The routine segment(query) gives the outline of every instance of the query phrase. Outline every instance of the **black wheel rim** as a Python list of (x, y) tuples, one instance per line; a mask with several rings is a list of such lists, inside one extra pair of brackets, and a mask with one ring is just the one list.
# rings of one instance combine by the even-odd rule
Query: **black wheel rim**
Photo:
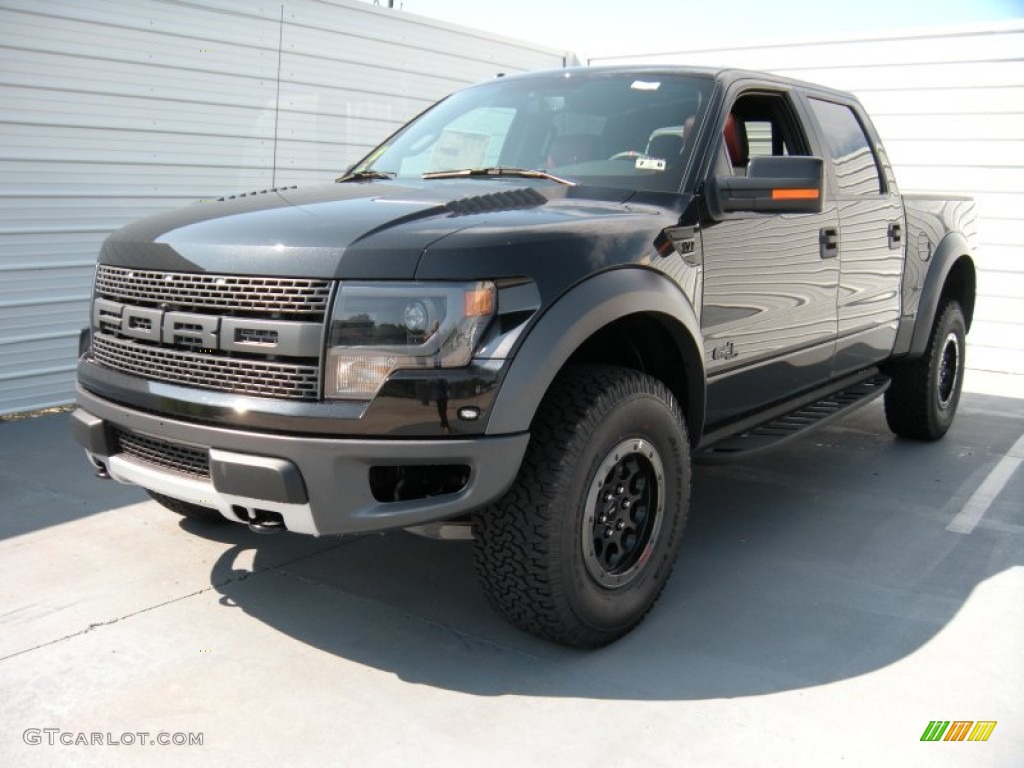
[(664, 497), (664, 471), (660, 456), (652, 444), (645, 440), (636, 438), (620, 442), (605, 456), (593, 478), (582, 523), (582, 550), (587, 569), (592, 578), (603, 587), (613, 589), (624, 587), (638, 576), (649, 559), (657, 540), (662, 525)]
[(944, 342), (939, 363), (937, 382), (937, 395), (939, 407), (944, 410), (950, 406), (957, 388), (957, 382), (959, 374), (961, 356), (959, 339), (955, 333), (950, 332)]

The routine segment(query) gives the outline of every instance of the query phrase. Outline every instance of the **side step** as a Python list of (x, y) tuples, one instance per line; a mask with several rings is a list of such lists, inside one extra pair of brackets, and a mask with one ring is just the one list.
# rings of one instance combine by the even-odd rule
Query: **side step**
[(876, 372), (871, 377), (844, 387), (818, 399), (798, 406), (780, 415), (773, 416), (767, 421), (731, 435), (726, 434), (695, 454), (695, 460), (702, 463), (712, 463), (725, 461), (775, 446), (844, 417), (883, 394), (889, 387), (891, 378)]

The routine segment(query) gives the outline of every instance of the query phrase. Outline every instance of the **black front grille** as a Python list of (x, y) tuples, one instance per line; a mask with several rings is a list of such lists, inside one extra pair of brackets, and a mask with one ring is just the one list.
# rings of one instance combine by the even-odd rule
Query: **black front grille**
[(209, 453), (207, 449), (184, 445), (115, 428), (116, 447), (119, 453), (133, 461), (198, 479), (210, 479)]
[(149, 306), (167, 305), (181, 309), (253, 314), (312, 315), (322, 317), (327, 311), (331, 286), (329, 280), (315, 279), (199, 274), (145, 270), (99, 265), (96, 275), (96, 294), (110, 299)]
[(319, 392), (319, 366), (280, 363), (191, 352), (157, 346), (97, 333), (93, 339), (92, 353), (96, 362), (104, 366), (141, 377), (196, 387), (250, 395), (298, 400), (316, 400)]
[[(311, 401), (320, 398), (320, 354), (307, 343), (289, 346), (282, 343), (274, 324), (293, 329), (298, 323), (321, 325), (329, 309), (332, 281), (319, 279), (180, 273), (99, 265), (96, 274), (92, 356), (98, 365), (133, 376), (197, 388), (264, 397)], [(239, 317), (254, 320), (252, 329), (239, 325)], [(221, 343), (218, 334), (222, 331), (231, 338)], [(167, 322), (174, 327), (169, 335)]]

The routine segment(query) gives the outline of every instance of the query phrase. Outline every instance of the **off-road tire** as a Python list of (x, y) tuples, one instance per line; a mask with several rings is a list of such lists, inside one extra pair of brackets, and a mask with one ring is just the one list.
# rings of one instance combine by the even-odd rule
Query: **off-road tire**
[(166, 508), (178, 514), (206, 524), (221, 524), (230, 522), (219, 511), (166, 496), (147, 489), (148, 496)]
[(475, 566), (483, 588), (491, 603), (508, 621), (529, 633), (571, 646), (598, 647), (618, 639), (640, 623), (664, 588), (679, 548), (688, 511), (691, 473), (689, 446), (683, 414), (671, 392), (659, 381), (636, 370), (607, 366), (579, 366), (567, 368), (556, 379), (533, 419), (529, 446), (514, 485), (501, 500), (473, 516)]
[(892, 383), (885, 395), (885, 416), (890, 429), (901, 437), (923, 440), (936, 440), (945, 435), (952, 423), (959, 403), (964, 373), (966, 325), (960, 305), (954, 300), (947, 300), (940, 306), (925, 353), (919, 358), (892, 366), (888, 372), (892, 377)]

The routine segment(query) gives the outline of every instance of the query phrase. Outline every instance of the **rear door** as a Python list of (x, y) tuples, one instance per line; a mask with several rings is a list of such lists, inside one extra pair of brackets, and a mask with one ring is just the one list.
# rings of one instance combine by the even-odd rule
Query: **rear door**
[(838, 335), (833, 374), (838, 375), (874, 364), (888, 356), (895, 341), (900, 311), (900, 296), (905, 228), (902, 203), (878, 140), (857, 103), (823, 94), (810, 96), (807, 101), (815, 121), (821, 144), (831, 156), (831, 182), (838, 207), (840, 230), (838, 261), (840, 270), (837, 313)]
[[(701, 323), (705, 342), (705, 363), (708, 379), (708, 426), (713, 426), (790, 397), (830, 378), (837, 327), (836, 311), (839, 270), (836, 254), (839, 221), (835, 202), (825, 197), (822, 213), (733, 213), (705, 223), (701, 231), (704, 260), (704, 287)], [(718, 142), (708, 175), (745, 175), (750, 158), (759, 155), (812, 155), (812, 143), (792, 94), (783, 88), (733, 88), (718, 118)]]

